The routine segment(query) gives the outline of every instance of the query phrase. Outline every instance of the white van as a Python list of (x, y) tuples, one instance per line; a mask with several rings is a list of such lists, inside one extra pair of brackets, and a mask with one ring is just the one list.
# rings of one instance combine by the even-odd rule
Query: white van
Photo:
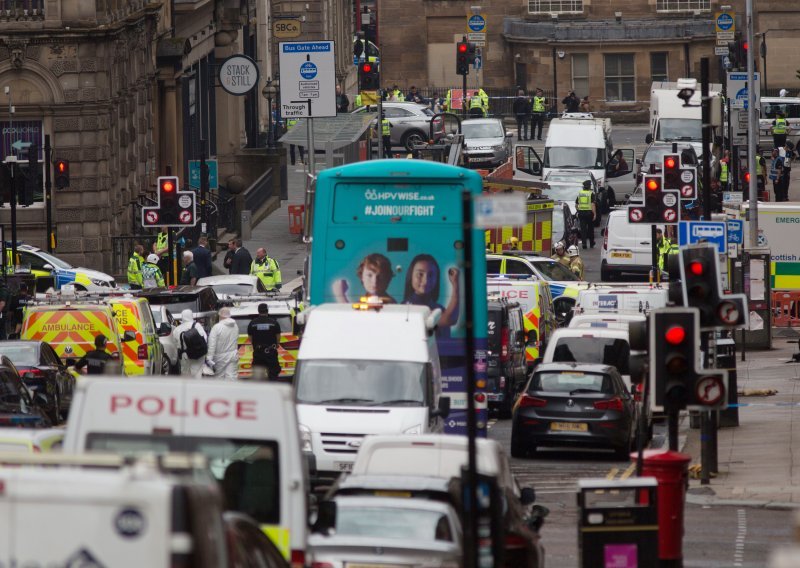
[(367, 434), (421, 434), (443, 431), (443, 418), (449, 414), (450, 398), (442, 396), (442, 380), (435, 333), (440, 311), (421, 306), (372, 303), (368, 309), (359, 309), (361, 305), (327, 304), (312, 307), (297, 316), (306, 323), (294, 379), (294, 385), (303, 451), (313, 455), (317, 467), (311, 478), (314, 484), (335, 479), (341, 472), (350, 471), (357, 452)]
[(640, 223), (629, 223), (627, 207), (609, 212), (603, 232), (603, 244), (601, 248), (601, 281), (610, 281), (624, 274), (648, 275), (652, 266), (651, 225)]
[(220, 494), (204, 468), (205, 460), (189, 456), (165, 456), (157, 461), (152, 458), (131, 461), (117, 455), (13, 454), (0, 454), (0, 567), (31, 566), (147, 568), (218, 568), (228, 566)]
[(578, 314), (572, 317), (568, 326), (570, 328), (607, 328), (628, 330), (630, 322), (642, 322), (647, 320), (645, 314), (619, 313), (610, 313), (598, 312), (592, 313)]
[(63, 448), (65, 452), (101, 451), (122, 454), (181, 452), (201, 453), (207, 457), (212, 474), (221, 485), (226, 496), (226, 509), (242, 511), (255, 519), (285, 556), (298, 566), (303, 566), (307, 537), (307, 470), (301, 454), (298, 426), (291, 390), (288, 385), (171, 378), (141, 378), (131, 381), (108, 378), (84, 378), (78, 382), (72, 403)]
[(645, 284), (636, 284), (627, 286), (599, 286), (580, 291), (574, 310), (575, 315), (596, 313), (613, 315), (622, 313), (645, 315), (654, 309), (666, 307), (668, 300), (668, 289), (666, 284), (656, 287)]

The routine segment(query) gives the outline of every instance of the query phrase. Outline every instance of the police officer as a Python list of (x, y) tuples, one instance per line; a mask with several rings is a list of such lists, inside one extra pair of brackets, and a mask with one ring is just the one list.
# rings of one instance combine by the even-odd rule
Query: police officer
[(483, 100), (479, 91), (474, 93), (469, 100), (469, 108), (468, 113), (471, 118), (481, 118), (485, 117), (484, 106)]
[(781, 148), (785, 145), (787, 132), (787, 122), (784, 113), (778, 112), (776, 117), (772, 123), (772, 129), (774, 145), (775, 148)]
[(279, 377), (281, 369), (278, 359), (278, 345), (281, 331), (278, 321), (269, 315), (268, 305), (262, 302), (258, 307), (258, 316), (249, 323), (247, 331), (253, 347), (253, 366), (266, 367), (270, 381)]
[[(535, 139), (542, 140), (542, 132), (546, 110), (547, 101), (543, 94), (543, 90), (540, 88), (536, 88), (534, 96), (532, 100), (531, 129), (531, 139)], [(538, 137), (536, 133), (538, 126)]]
[(168, 239), (167, 233), (164, 231), (160, 231), (157, 235), (156, 240), (154, 244), (153, 251), (159, 258), (158, 266), (162, 273), (162, 274), (166, 274), (168, 271), (170, 260), (169, 254)]
[(384, 112), (381, 115), (380, 127), (383, 144), (383, 148), (384, 158), (391, 158), (391, 128), (392, 126), (389, 120), (386, 117)]
[(659, 271), (662, 272), (668, 267), (668, 256), (674, 254), (679, 254), (679, 246), (668, 238), (662, 236), (659, 240), (658, 237), (660, 230), (657, 230), (658, 267)]
[(164, 287), (165, 283), (163, 275), (157, 265), (159, 260), (157, 254), (148, 255), (144, 264), (142, 267), (142, 289), (148, 289), (158, 287)]
[(76, 362), (74, 366), (76, 370), (81, 371), (83, 367), (87, 367), (87, 374), (92, 375), (99, 375), (104, 374), (106, 363), (113, 358), (106, 350), (107, 339), (102, 333), (96, 336), (94, 341), (95, 349), (86, 353), (83, 357)]
[(719, 161), (719, 178), (720, 186), (722, 191), (728, 191), (729, 174), (730, 162), (730, 151), (725, 149), (723, 158)]
[(594, 230), (594, 221), (597, 215), (596, 200), (590, 180), (585, 180), (576, 200), (576, 204), (580, 226), (581, 237), (583, 249), (587, 249), (587, 238), (593, 249), (595, 245)]
[[(291, 165), (296, 165), (295, 145), (290, 143), (290, 159)], [(296, 125), (298, 119), (287, 119), (287, 129), (290, 129)], [(304, 163), (305, 158), (304, 155), (305, 151), (303, 146), (299, 145), (300, 162)]]
[(28, 286), (25, 282), (21, 282), (19, 285), (18, 293), (14, 302), (14, 337), (19, 338), (24, 318), (24, 312), (26, 308), (31, 302)]
[(282, 282), (282, 278), (280, 268), (278, 263), (275, 259), (268, 257), (265, 248), (259, 248), (256, 252), (256, 258), (252, 261), (250, 269), (250, 274), (258, 277), (261, 282), (268, 291), (280, 289)]
[(131, 289), (141, 289), (142, 285), (142, 266), (144, 262), (144, 247), (140, 244), (137, 243), (134, 247), (133, 253), (129, 259), (127, 270), (127, 277), (128, 283)]

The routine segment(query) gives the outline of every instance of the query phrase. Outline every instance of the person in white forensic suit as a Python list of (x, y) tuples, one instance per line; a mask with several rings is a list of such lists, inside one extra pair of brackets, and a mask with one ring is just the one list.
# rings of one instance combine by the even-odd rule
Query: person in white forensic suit
[(238, 376), (238, 342), (239, 330), (235, 321), (231, 317), (230, 308), (221, 308), (219, 312), (219, 321), (211, 329), (208, 340), (208, 353), (206, 357), (206, 365), (214, 370), (213, 378), (225, 380), (236, 380)]
[[(181, 352), (180, 361), (181, 375), (186, 376), (190, 376), (193, 378), (200, 378), (205, 360), (205, 356), (198, 359), (191, 359), (182, 351), (181, 334), (193, 327), (195, 323), (191, 309), (184, 309), (181, 314), (181, 322), (172, 332)], [(205, 330), (201, 324), (197, 323), (196, 327), (199, 333), (208, 341), (208, 336)]]

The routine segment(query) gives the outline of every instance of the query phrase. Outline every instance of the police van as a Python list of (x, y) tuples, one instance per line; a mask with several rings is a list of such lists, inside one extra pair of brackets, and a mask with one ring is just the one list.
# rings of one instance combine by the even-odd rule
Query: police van
[(243, 512), (254, 518), (294, 567), (304, 565), (307, 534), (307, 468), (301, 457), (298, 425), (291, 390), (287, 385), (169, 378), (145, 377), (130, 381), (101, 377), (83, 379), (77, 384), (64, 441), (64, 452), (110, 452), (125, 455), (153, 452), (160, 454), (171, 452), (201, 453), (207, 457), (211, 472), (223, 489), (229, 509)]
[(205, 470), (205, 461), (196, 456), (169, 455), (158, 460), (150, 459), (128, 460), (116, 455), (8, 454), (0, 456), (0, 567), (57, 566), (64, 567), (167, 568), (182, 567), (215, 568), (227, 565), (226, 543), (219, 493)]

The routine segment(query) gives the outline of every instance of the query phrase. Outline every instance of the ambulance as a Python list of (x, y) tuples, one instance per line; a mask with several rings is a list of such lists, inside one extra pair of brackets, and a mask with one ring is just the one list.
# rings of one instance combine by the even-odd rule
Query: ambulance
[(65, 453), (78, 453), (88, 451), (111, 452), (125, 455), (155, 452), (159, 454), (174, 452), (202, 453), (207, 457), (212, 474), (225, 491), (229, 509), (241, 511), (253, 517), (295, 568), (304, 566), (307, 535), (307, 468), (301, 457), (299, 432), (293, 396), (289, 386), (259, 382), (200, 381), (193, 379), (144, 377), (126, 381), (110, 378), (86, 378), (79, 380), (73, 400), (63, 446)]
[(110, 296), (105, 300), (112, 308), (117, 328), (117, 333), (121, 336), (132, 333), (136, 337), (131, 341), (122, 342), (123, 356), (123, 373), (129, 376), (140, 375), (169, 374), (171, 364), (165, 354), (158, 336), (154, 318), (149, 304), (146, 299), (127, 294), (123, 296)]
[(227, 566), (226, 540), (220, 495), (205, 468), (205, 461), (199, 456), (170, 455), (158, 460), (147, 458), (128, 460), (116, 455), (0, 454), (0, 567), (56, 567), (173, 568), (179, 567), (212, 568)]

